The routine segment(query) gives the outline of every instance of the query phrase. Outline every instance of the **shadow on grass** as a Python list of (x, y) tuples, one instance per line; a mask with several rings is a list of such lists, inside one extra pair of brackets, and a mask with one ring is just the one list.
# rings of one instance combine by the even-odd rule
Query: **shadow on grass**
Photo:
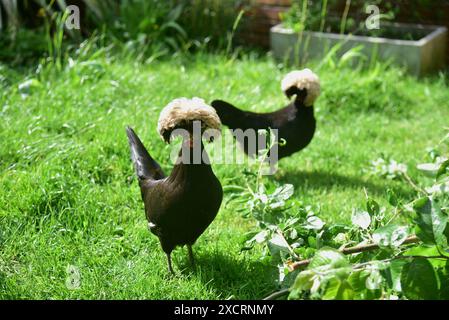
[(364, 187), (368, 194), (385, 195), (387, 189), (391, 189), (400, 197), (407, 198), (412, 196), (412, 191), (391, 180), (385, 180), (385, 182), (381, 184), (365, 179), (356, 176), (344, 175), (335, 172), (315, 171), (296, 171), (294, 172), (290, 171), (288, 172), (284, 172), (276, 178), (280, 183), (289, 183), (294, 185), (296, 189), (309, 190), (331, 190), (337, 187), (348, 188), (362, 191)]
[[(201, 252), (195, 254), (195, 267), (192, 267), (187, 259), (182, 262), (180, 266), (183, 274), (196, 277), (203, 282), (205, 286), (212, 289), (221, 299), (261, 299), (276, 290), (276, 285), (277, 269), (269, 264), (250, 260), (242, 255), (237, 259), (230, 254), (219, 252)], [(192, 297), (193, 300), (200, 297)]]

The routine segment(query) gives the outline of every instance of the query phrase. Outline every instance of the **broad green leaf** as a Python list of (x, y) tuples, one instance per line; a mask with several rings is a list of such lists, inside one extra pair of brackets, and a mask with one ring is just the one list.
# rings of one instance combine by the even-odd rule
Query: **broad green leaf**
[(386, 279), (388, 286), (397, 292), (401, 292), (402, 291), (401, 284), (401, 276), (403, 267), (407, 262), (406, 260), (402, 259), (396, 259), (398, 260), (393, 260), (389, 263), (389, 267), (382, 271), (382, 273)]
[(253, 239), (250, 240), (250, 242), (255, 241), (258, 243), (263, 243), (266, 239), (268, 237), (269, 233), (267, 230), (262, 230), (262, 231), (255, 235)]
[(370, 274), (370, 272), (364, 269), (354, 272), (349, 276), (348, 280), (354, 292), (354, 299), (360, 299), (364, 300), (371, 299), (375, 299), (379, 298), (381, 294), (381, 290), (368, 290), (366, 286), (366, 281)]
[(389, 244), (393, 247), (399, 247), (407, 238), (409, 234), (407, 226), (400, 226), (395, 230), (394, 230), (391, 236), (391, 244)]
[(309, 247), (313, 248), (317, 248), (317, 241), (315, 237), (313, 236), (309, 236), (307, 239), (307, 240)]
[(269, 204), (270, 209), (278, 209), (284, 207), (286, 205), (285, 201), (281, 200), (280, 201), (272, 202)]
[(424, 258), (415, 258), (410, 262), (406, 263), (403, 268), (401, 278), (401, 283), (402, 291), (408, 299), (417, 300), (421, 300), (438, 299), (438, 284), (435, 272), (430, 262)]
[(335, 242), (341, 244), (345, 243), (347, 241), (346, 234), (344, 233), (340, 233), (336, 235), (333, 240)]
[(281, 264), (283, 268), (283, 270), (281, 270), (281, 266), (278, 266), (279, 270), (279, 274), (281, 278), (282, 274), (281, 276), (281, 272), (284, 272), (283, 279), (281, 279), (280, 278), (282, 287), (285, 288), (292, 287), (298, 275), (301, 271), (300, 270), (290, 271), (289, 271), (287, 266), (283, 263)]
[(435, 177), (437, 174), (438, 170), (440, 167), (440, 165), (435, 163), (423, 163), (417, 165), (417, 169), (421, 171), (430, 177)]
[(445, 265), (444, 266), (437, 269), (437, 275), (439, 279), (439, 288), (440, 286), (439, 293), (439, 299), (445, 300), (449, 300), (449, 261), (446, 261)]
[(372, 270), (369, 275), (366, 279), (365, 284), (367, 289), (372, 290), (374, 290), (379, 289), (382, 283), (382, 277), (379, 271), (377, 270)]
[(309, 265), (308, 269), (312, 269), (321, 267), (325, 267), (326, 270), (338, 269), (342, 269), (344, 276), (344, 272), (346, 274), (348, 267), (350, 271), (350, 265), (348, 261), (344, 255), (340, 252), (332, 248), (325, 247), (319, 250), (312, 259)]
[(287, 242), (283, 236), (277, 233), (273, 235), (273, 237), (269, 240), (269, 244), (270, 244), (277, 247), (278, 248), (287, 251), (289, 251), (289, 246)]
[(390, 224), (376, 229), (372, 236), (375, 243), (381, 247), (398, 247), (404, 242), (408, 235), (408, 227), (394, 224)]
[(351, 220), (353, 224), (359, 227), (364, 230), (368, 229), (371, 223), (371, 217), (369, 213), (365, 211), (358, 211), (354, 210), (352, 214)]
[(313, 285), (315, 273), (309, 270), (304, 270), (298, 274), (293, 285), (290, 289), (291, 292), (289, 298), (299, 298), (301, 294), (303, 291), (307, 291), (311, 289)]
[(366, 287), (365, 282), (366, 284), (366, 279), (369, 275), (368, 271), (364, 269), (358, 271), (356, 271), (352, 273), (351, 274), (348, 278), (348, 280), (354, 290), (354, 291), (359, 293), (365, 291), (366, 291)]
[(298, 235), (298, 234), (297, 230), (292, 228), (289, 232), (288, 235), (289, 238), (292, 239), (296, 239)]
[(332, 264), (334, 266), (347, 266), (348, 262), (345, 256), (340, 252), (339, 251), (332, 248), (326, 248), (328, 247), (324, 248), (323, 248), (317, 252), (310, 264), (310, 268), (318, 267), (319, 266), (328, 265)]
[(279, 261), (281, 257), (281, 252), (284, 252), (289, 253), (290, 251), (289, 246), (285, 238), (281, 235), (277, 233), (276, 232), (268, 242), (268, 248), (273, 259), (273, 261)]
[(325, 300), (352, 300), (354, 297), (354, 292), (351, 286), (347, 280), (341, 280), (334, 278), (327, 283), (325, 292), (324, 293), (322, 297)]
[(419, 256), (426, 257), (435, 256), (439, 256), (440, 254), (438, 249), (437, 246), (433, 245), (429, 246), (430, 245), (420, 244), (422, 245), (412, 247), (403, 253), (404, 256)]
[(294, 188), (292, 184), (286, 184), (280, 187), (279, 187), (273, 192), (272, 197), (278, 199), (286, 201), (287, 200), (294, 194)]
[(436, 201), (429, 197), (425, 197), (415, 201), (413, 208), (417, 214), (416, 222), (417, 224), (417, 235), (425, 244), (435, 244), (443, 248), (447, 247), (447, 240), (444, 233), (448, 220), (448, 216), (442, 212)]
[(318, 217), (316, 216), (309, 216), (306, 221), (307, 222), (306, 225), (304, 225), (305, 228), (310, 229), (317, 230), (317, 231), (322, 229), (323, 228), (325, 223)]

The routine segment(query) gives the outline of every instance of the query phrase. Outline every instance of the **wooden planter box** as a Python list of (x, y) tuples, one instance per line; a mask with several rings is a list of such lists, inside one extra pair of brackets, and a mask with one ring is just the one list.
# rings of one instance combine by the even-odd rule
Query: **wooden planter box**
[(297, 61), (306, 61), (310, 59), (322, 59), (335, 44), (342, 43), (342, 47), (336, 54), (340, 56), (352, 48), (363, 45), (362, 53), (370, 59), (374, 56), (383, 61), (391, 61), (395, 64), (405, 67), (411, 75), (422, 76), (445, 68), (445, 62), (447, 34), (447, 27), (435, 26), (393, 23), (395, 24), (382, 24), (381, 28), (388, 28), (395, 34), (406, 36), (408, 34), (418, 35), (418, 40), (410, 40), (394, 39), (366, 36), (304, 31), (302, 37), (291, 29), (285, 28), (279, 24), (270, 29), (270, 40), (271, 48), (275, 57), (280, 60)]

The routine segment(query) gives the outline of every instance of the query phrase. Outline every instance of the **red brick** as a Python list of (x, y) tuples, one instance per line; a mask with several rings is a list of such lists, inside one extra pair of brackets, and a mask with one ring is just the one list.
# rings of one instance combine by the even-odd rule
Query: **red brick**
[(261, 5), (265, 5), (282, 6), (287, 6), (287, 7), (291, 5), (292, 4), (292, 0), (256, 0), (255, 3)]

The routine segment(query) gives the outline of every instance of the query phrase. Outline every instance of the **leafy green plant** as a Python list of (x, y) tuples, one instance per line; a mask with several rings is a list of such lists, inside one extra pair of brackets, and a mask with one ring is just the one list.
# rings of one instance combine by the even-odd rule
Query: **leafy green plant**
[[(407, 225), (400, 225), (391, 221), (386, 225), (375, 229), (371, 235), (372, 242), (378, 246), (378, 256), (358, 257), (355, 261), (332, 249), (326, 249), (317, 253), (310, 263), (307, 269), (299, 274), (292, 288), (291, 297), (298, 298), (305, 292), (309, 292), (312, 297), (339, 299), (370, 298), (444, 299), (448, 299), (447, 285), (449, 265), (449, 250), (448, 243), (449, 229), (447, 225), (448, 215), (449, 193), (444, 191), (444, 187), (449, 181), (449, 176), (446, 171), (448, 163), (446, 158), (437, 157), (432, 164), (421, 165), (417, 168), (436, 169), (432, 185), (426, 188), (417, 186), (408, 175), (406, 167), (392, 160), (386, 166), (385, 161), (374, 161), (375, 172), (389, 178), (401, 178), (418, 192), (417, 199), (402, 205), (390, 198), (390, 203), (394, 210), (396, 219), (398, 211), (406, 216)], [(366, 215), (352, 220), (360, 226), (368, 225), (370, 219)], [(367, 204), (370, 214), (378, 212), (379, 205)], [(407, 242), (414, 242), (413, 246), (401, 246)], [(416, 237), (410, 237), (410, 233), (415, 233)], [(361, 224), (356, 221), (367, 221)]]
[(433, 149), (433, 162), (417, 165), (419, 169), (431, 177), (431, 186), (421, 187), (408, 175), (406, 166), (393, 160), (378, 159), (372, 162), (371, 173), (390, 179), (400, 179), (417, 191), (415, 199), (407, 203), (400, 202), (392, 191), (388, 192), (389, 207), (381, 207), (377, 201), (366, 195), (366, 209), (354, 209), (351, 217), (352, 227), (326, 224), (311, 207), (291, 198), (294, 192), (292, 185), (277, 185), (272, 182), (264, 182), (260, 173), (246, 172), (247, 188), (235, 186), (229, 188), (240, 193), (230, 199), (242, 205), (243, 214), (256, 220), (256, 230), (249, 234), (243, 250), (251, 250), (256, 244), (265, 246), (264, 258), (270, 257), (272, 262), (279, 270), (279, 285), (287, 289), (280, 291), (293, 299), (448, 299), (449, 251), (448, 241), (449, 233), (449, 162), (448, 158), (440, 155), (436, 156)]

